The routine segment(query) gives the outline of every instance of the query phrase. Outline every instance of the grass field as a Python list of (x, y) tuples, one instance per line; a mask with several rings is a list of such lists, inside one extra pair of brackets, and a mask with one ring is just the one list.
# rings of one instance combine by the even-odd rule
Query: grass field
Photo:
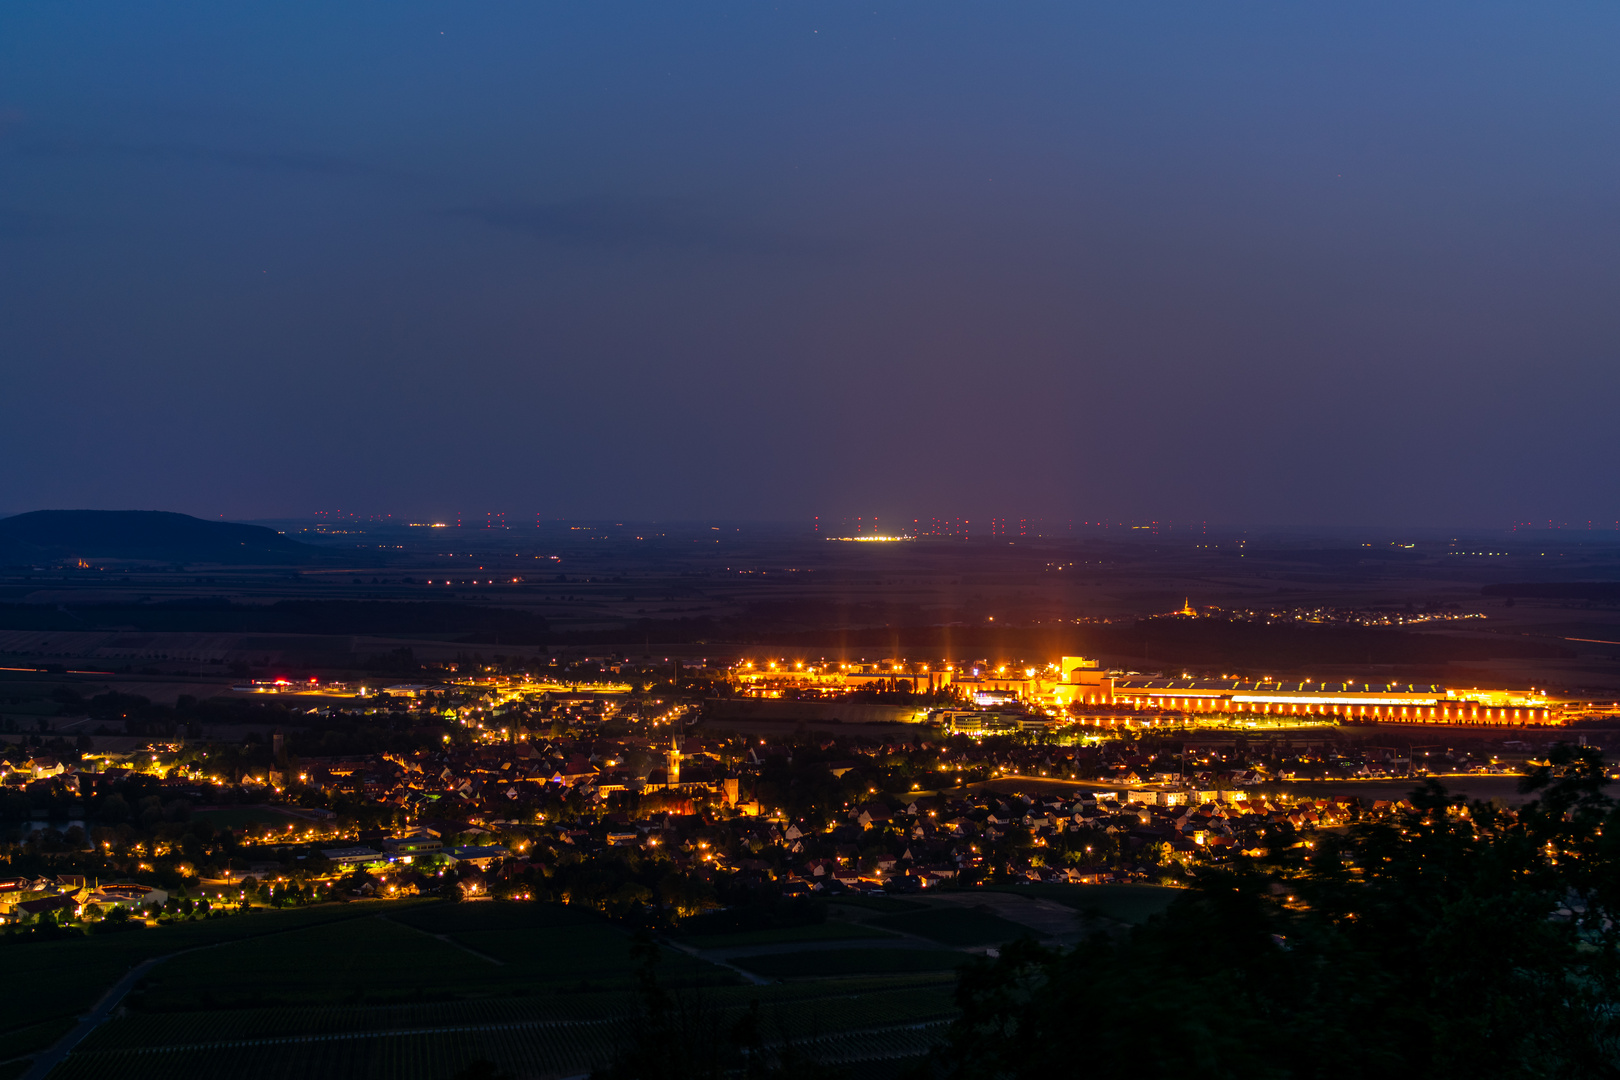
[(951, 907), (934, 909), (883, 916), (871, 921), (876, 925), (923, 937), (951, 946), (967, 946), (996, 944), (1035, 935), (1034, 930), (986, 911)]
[[(275, 1044), (240, 1042), (75, 1053), (53, 1075), (53, 1080), (245, 1080), (308, 1080), (312, 1077), (343, 1077), (347, 1080), (446, 1080), (473, 1060), (484, 1059), (519, 1077), (563, 1076), (587, 1072), (612, 1061), (616, 1046), (631, 1034), (630, 1024), (611, 1022), (562, 1026), (512, 1025), (496, 1028), (405, 1032), (347, 1038), (330, 1036), (279, 1041)], [(943, 1030), (944, 1017), (925, 1025), (902, 1024), (881, 1028), (806, 1030), (795, 1043), (824, 1064), (889, 1060), (923, 1054)], [(893, 1075), (875, 1069), (873, 1075)]]
[[(494, 979), (486, 969), (476, 983), (487, 986), (515, 978), (539, 994), (583, 986), (594, 989), (627, 987), (633, 984), (635, 964), (630, 952), (631, 937), (595, 913), (575, 907), (547, 904), (486, 902), (470, 904), (439, 904), (413, 909), (390, 919), (426, 935), (441, 935), (451, 942), (500, 962)], [(732, 981), (721, 969), (672, 950), (664, 950), (659, 976), (668, 985), (683, 986)]]
[[(398, 924), (377, 919), (366, 919), (284, 935), (236, 943), (175, 958), (157, 969), (130, 998), (131, 1006), (145, 1010), (232, 1008), (260, 1005), (402, 1000), (425, 995), (429, 989), (452, 997), (456, 988), (475, 983), (504, 988), (509, 981), (502, 968), (445, 942)], [(221, 971), (239, 972), (241, 977), (221, 980)]]
[[(0, 949), (22, 982), (59, 984), (54, 1008), (72, 999), (80, 1012), (135, 961), (192, 946), (205, 946), (164, 961), (126, 1000), (127, 1012), (101, 1026), (53, 1073), (52, 1080), (199, 1080), (225, 1076), (255, 1080), (306, 1080), (324, 1075), (389, 1080), (446, 1080), (473, 1060), (488, 1059), (518, 1079), (587, 1073), (610, 1060), (641, 1025), (630, 934), (587, 911), (550, 905), (422, 901), (329, 905), (66, 942)], [(954, 980), (947, 969), (962, 957), (946, 951), (861, 948), (768, 957), (799, 981), (751, 987), (730, 971), (666, 949), (657, 973), (678, 994), (696, 997), (727, 1030), (756, 1001), (767, 1041), (802, 1041), (821, 1062), (859, 1064), (851, 1075), (887, 1076), (880, 1062), (921, 1054), (953, 1012)], [(72, 1012), (28, 1018), (45, 1006), (11, 1009), (13, 1054), (32, 1052), (59, 1035)], [(5, 953), (24, 954), (51, 967), (46, 973)], [(74, 999), (61, 988), (73, 982), (80, 988)]]
[(586, 1072), (611, 1060), (617, 1043), (629, 1034), (629, 1024), (587, 1023), (562, 1027), (533, 1025), (371, 1034), (283, 1038), (270, 1045), (251, 1041), (205, 1043), (135, 1049), (75, 1053), (52, 1074), (54, 1080), (202, 1080), (228, 1076), (236, 1080), (307, 1080), (312, 1077), (374, 1078), (392, 1080), (446, 1080), (474, 1060), (487, 1059), (530, 1076)]
[(999, 886), (992, 890), (1047, 899), (1083, 912), (1095, 911), (1108, 918), (1133, 924), (1143, 924), (1154, 915), (1161, 913), (1176, 899), (1184, 894), (1183, 890), (1151, 885), (1076, 885), (1042, 884)]
[[(432, 1027), (490, 1027), (628, 1020), (638, 1016), (640, 997), (632, 992), (595, 992), (374, 1006), (316, 1006), (133, 1014), (99, 1028), (82, 1046), (88, 1052), (334, 1035), (386, 1034)], [(763, 987), (732, 985), (691, 990), (718, 1009), (739, 1012), (758, 999), (767, 1013), (767, 1035), (798, 1036), (803, 1031), (899, 1023), (949, 1014), (954, 986), (950, 978), (926, 974), (841, 980), (835, 987), (807, 982)]]
[(824, 978), (857, 974), (952, 971), (968, 958), (955, 951), (927, 949), (861, 948), (765, 954), (732, 958), (730, 962), (755, 974), (776, 978)]
[(389, 919), (435, 934), (488, 931), (545, 929), (585, 925), (605, 925), (605, 920), (589, 910), (557, 904), (523, 904), (499, 902), (479, 902), (466, 904), (432, 904), (422, 905), (389, 915)]
[(0, 1038), (0, 1062), (42, 1050), (53, 1044), (77, 1024), (73, 1017), (60, 1017), (45, 1022), (9, 1031)]
[(556, 995), (540, 998), (508, 998), (382, 1006), (317, 1006), (133, 1014), (99, 1028), (82, 1046), (86, 1052), (336, 1036), (385, 1035), (424, 1029), (577, 1024), (607, 1020), (629, 1020), (637, 1014), (637, 996), (625, 992), (581, 995)]
[(925, 909), (927, 905), (919, 902), (887, 897), (874, 897), (846, 894), (841, 894), (830, 899), (831, 904), (837, 906), (845, 906), (884, 913), (895, 913)]
[(720, 935), (698, 935), (681, 937), (682, 942), (701, 949), (713, 949), (849, 939), (890, 938), (893, 934), (861, 924), (834, 920), (820, 924)]
[[(296, 933), (245, 941), (175, 958), (155, 971), (131, 1002), (148, 1011), (355, 1003), (385, 1003), (557, 992), (561, 990), (628, 988), (634, 984), (636, 964), (627, 932), (587, 913), (550, 905), (482, 903), (465, 905), (437, 904), (389, 916), (316, 927)], [(672, 986), (735, 981), (733, 974), (674, 951), (666, 951), (659, 976)], [(222, 969), (251, 973), (246, 979), (221, 981), (216, 973)]]
[[(606, 1063), (640, 1024), (636, 994), (597, 992), (377, 1006), (317, 1006), (271, 1009), (223, 1009), (131, 1015), (105, 1024), (73, 1054), (52, 1080), (199, 1080), (221, 1076), (254, 1080), (307, 1080), (311, 1077), (337, 1076), (387, 1080), (445, 1080), (472, 1060), (487, 1059), (519, 1078), (579, 1074)], [(954, 981), (947, 976), (923, 974), (781, 984), (765, 987), (730, 985), (689, 989), (722, 1027), (729, 1028), (755, 1000), (761, 1005), (761, 1033), (768, 1042), (794, 1041), (826, 1063), (890, 1059), (922, 1052), (953, 1012)]]
[(1, 1021), (0, 1040), (39, 1024), (75, 1017), (87, 1011), (102, 994), (134, 965), (155, 956), (267, 934), (279, 934), (340, 921), (365, 918), (386, 906), (375, 901), (343, 905), (335, 904), (282, 911), (257, 911), (218, 919), (181, 923), (163, 927), (59, 941), (0, 946), (0, 980), (11, 986), (28, 986), (28, 992), (10, 995)]

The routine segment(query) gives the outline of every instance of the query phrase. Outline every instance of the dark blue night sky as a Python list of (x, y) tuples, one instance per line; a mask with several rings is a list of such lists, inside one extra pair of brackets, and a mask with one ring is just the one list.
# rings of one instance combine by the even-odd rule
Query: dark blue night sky
[(1516, 519), (1618, 519), (1615, 407), (1620, 395), (1620, 8), (1606, 4), (1355, 4), (41, 3), (0, 8), (0, 513), (47, 507), (161, 508), (248, 518), (332, 510), (645, 518), (974, 515), (1204, 519), (1226, 523), (1504, 525)]

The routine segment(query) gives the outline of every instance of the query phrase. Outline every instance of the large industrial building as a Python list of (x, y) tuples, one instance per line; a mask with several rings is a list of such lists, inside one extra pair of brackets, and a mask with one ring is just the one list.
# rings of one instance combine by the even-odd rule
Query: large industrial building
[(1505, 725), (1558, 723), (1562, 712), (1545, 696), (1533, 691), (1461, 689), (1429, 684), (1387, 683), (1327, 683), (1319, 682), (1120, 678), (1111, 681), (1108, 704), (1204, 713), (1319, 716), (1385, 722), (1444, 723)]
[(1099, 670), (1094, 662), (1066, 656), (1060, 665), (1064, 680), (1051, 692), (1054, 705), (1092, 705), (1232, 716), (1315, 716), (1354, 721), (1510, 725), (1561, 724), (1565, 709), (1542, 691), (1446, 687), (1432, 684), (1215, 679), (1174, 679), (1112, 676)]
[(1141, 712), (1240, 717), (1318, 717), (1357, 721), (1498, 725), (1543, 725), (1563, 723), (1584, 704), (1532, 689), (1463, 688), (1433, 684), (1222, 679), (1152, 678), (1107, 672), (1093, 659), (1065, 656), (1058, 663), (1038, 668), (979, 665), (924, 664), (901, 661), (814, 664), (779, 662), (746, 663), (733, 670), (735, 681), (751, 696), (781, 697), (787, 691), (812, 690), (834, 695), (856, 689), (909, 690), (918, 694), (948, 689), (961, 701), (982, 708), (1016, 705), (1079, 713), (1097, 707)]

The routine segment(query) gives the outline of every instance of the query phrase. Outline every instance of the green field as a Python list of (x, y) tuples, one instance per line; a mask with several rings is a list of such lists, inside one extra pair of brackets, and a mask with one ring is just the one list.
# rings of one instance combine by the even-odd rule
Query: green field
[(680, 941), (700, 949), (713, 949), (849, 939), (878, 938), (891, 938), (893, 934), (861, 924), (839, 921), (825, 923), (721, 935), (699, 935), (682, 937)]
[[(242, 1040), (77, 1052), (53, 1074), (53, 1080), (214, 1080), (220, 1076), (243, 1080), (307, 1080), (311, 1077), (342, 1077), (357, 1080), (445, 1080), (474, 1060), (490, 1060), (505, 1071), (531, 1075), (573, 1075), (610, 1063), (617, 1045), (633, 1033), (632, 1022), (578, 1022), (570, 1025), (510, 1024), (375, 1034), (283, 1038), (272, 1044)], [(922, 1028), (913, 1023), (855, 1030), (806, 1023), (795, 1037), (796, 1044), (828, 1065), (855, 1060), (880, 1062), (923, 1053), (943, 1029), (943, 1016)], [(772, 1039), (772, 1026), (766, 1023), (766, 1038)], [(893, 1075), (884, 1069), (874, 1075)]]
[(1030, 928), (1003, 918), (989, 911), (951, 907), (934, 909), (884, 916), (871, 921), (876, 925), (923, 937), (951, 946), (967, 946), (996, 944), (1036, 935)]
[(836, 906), (840, 905), (883, 913), (896, 913), (923, 909), (928, 906), (920, 902), (886, 897), (872, 897), (848, 894), (841, 894), (829, 900), (831, 904)]
[[(386, 1080), (445, 1080), (472, 1060), (489, 1059), (508, 1073), (574, 1075), (607, 1063), (639, 1025), (636, 994), (597, 992), (377, 1006), (321, 1006), (132, 1014), (104, 1025), (73, 1054), (52, 1080), (199, 1080), (220, 1076), (267, 1080), (306, 1080), (310, 1077), (339, 1076)], [(947, 976), (927, 974), (755, 987), (729, 984), (688, 990), (728, 1029), (755, 1000), (761, 1005), (761, 1033), (768, 1042), (791, 1040), (826, 1062), (884, 1060), (923, 1052), (953, 1011), (954, 982)]]
[[(639, 995), (625, 991), (479, 999), (382, 1006), (321, 1006), (132, 1014), (98, 1028), (81, 1049), (96, 1052), (209, 1043), (338, 1035), (387, 1034), (432, 1027), (513, 1026), (627, 1020), (638, 1016)], [(720, 1010), (740, 1011), (757, 998), (768, 1012), (767, 1036), (797, 1037), (807, 1031), (900, 1023), (950, 1014), (954, 982), (936, 975), (842, 979), (835, 987), (806, 983), (754, 987), (741, 985), (706, 987), (692, 991)]]
[(154, 1013), (136, 1013), (102, 1026), (82, 1044), (81, 1051), (108, 1051), (306, 1037), (380, 1035), (432, 1028), (559, 1023), (631, 1018), (639, 1005), (635, 996), (627, 993), (493, 999), (384, 1006), (317, 1006)]
[(777, 978), (824, 978), (855, 974), (932, 972), (953, 970), (967, 959), (964, 954), (948, 950), (875, 948), (809, 950), (800, 952), (763, 954), (733, 958), (730, 962), (755, 974)]
[[(16, 994), (9, 1035), (12, 1055), (24, 1055), (48, 1044), (135, 961), (188, 948), (155, 968), (127, 999), (125, 1012), (100, 1027), (53, 1073), (52, 1080), (201, 1080), (224, 1076), (269, 1080), (335, 1076), (392, 1080), (445, 1080), (472, 1061), (485, 1058), (516, 1075), (587, 1073), (609, 1061), (641, 1025), (631, 935), (588, 911), (552, 905), (415, 901), (330, 905), (0, 950), (19, 983), (50, 990), (38, 1000)], [(953, 1013), (954, 980), (947, 969), (962, 957), (947, 951), (862, 948), (762, 957), (805, 981), (751, 987), (732, 971), (665, 949), (658, 968), (660, 982), (705, 1007), (728, 1030), (757, 1001), (766, 1040), (801, 1043), (822, 1062), (859, 1064), (852, 1074), (887, 1076), (880, 1063), (922, 1053)]]
[[(632, 986), (635, 968), (629, 935), (593, 912), (576, 907), (548, 904), (486, 902), (469, 904), (438, 904), (414, 909), (389, 919), (424, 935), (437, 935), (500, 963), (491, 973), (488, 960), (472, 983), (490, 988), (513, 980), (539, 994), (583, 986), (594, 989)], [(729, 976), (713, 966), (673, 950), (665, 950), (659, 971), (660, 979), (668, 985), (681, 986), (731, 981)], [(489, 990), (497, 993), (518, 991)]]
[[(228, 945), (175, 958), (153, 972), (131, 1003), (145, 1011), (308, 1005), (367, 1004), (550, 993), (562, 990), (628, 988), (634, 985), (636, 964), (627, 932), (589, 914), (548, 905), (483, 903), (461, 905), (439, 904), (394, 916), (361, 920)], [(673, 951), (666, 951), (659, 975), (670, 986), (736, 981), (731, 973)], [(213, 974), (223, 967), (252, 976), (223, 982)]]
[(526, 904), (495, 902), (479, 902), (464, 904), (426, 904), (388, 915), (390, 919), (433, 934), (488, 931), (545, 929), (585, 925), (604, 925), (605, 921), (598, 915), (585, 909), (557, 904)]
[(306, 1080), (311, 1077), (374, 1078), (393, 1080), (446, 1080), (474, 1060), (484, 1059), (542, 1074), (583, 1072), (611, 1061), (616, 1042), (629, 1034), (629, 1025), (583, 1024), (564, 1027), (539, 1025), (494, 1027), (487, 1025), (461, 1030), (433, 1030), (352, 1036), (288, 1037), (270, 1045), (250, 1042), (196, 1044), (75, 1053), (52, 1074), (53, 1080), (211, 1080), (224, 1076), (239, 1080)]
[(1051, 900), (1084, 913), (1093, 911), (1109, 919), (1134, 924), (1142, 924), (1154, 915), (1160, 914), (1179, 897), (1184, 895), (1184, 890), (1151, 885), (1075, 885), (1043, 883), (994, 887), (990, 890)]
[(72, 1017), (61, 1017), (23, 1028), (10, 1030), (0, 1038), (0, 1062), (44, 1050), (76, 1026), (77, 1021)]
[(280, 934), (334, 922), (366, 918), (387, 906), (378, 902), (359, 902), (280, 911), (259, 910), (223, 918), (60, 941), (0, 946), (0, 980), (11, 986), (27, 986), (29, 991), (8, 997), (0, 1038), (21, 1034), (21, 1029), (74, 1017), (86, 1012), (102, 994), (133, 966), (155, 956), (267, 934)]
[[(477, 982), (505, 984), (500, 967), (447, 943), (395, 923), (368, 919), (271, 938), (247, 941), (175, 958), (158, 968), (130, 998), (130, 1006), (146, 1011), (190, 1010), (284, 1004), (326, 1004), (407, 999), (433, 988), (450, 997), (458, 987)], [(223, 969), (242, 973), (242, 978), (221, 981), (217, 973)]]

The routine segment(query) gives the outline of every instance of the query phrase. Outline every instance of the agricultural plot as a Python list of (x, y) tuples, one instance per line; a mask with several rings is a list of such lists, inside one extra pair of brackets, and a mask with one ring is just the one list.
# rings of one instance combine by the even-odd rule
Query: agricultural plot
[(159, 967), (131, 998), (131, 1005), (146, 1011), (244, 1007), (253, 1005), (398, 1001), (432, 992), (448, 998), (457, 987), (479, 984), (495, 993), (514, 982), (508, 970), (435, 938), (380, 919), (365, 919), (264, 939), (252, 939), (178, 957)]
[[(742, 985), (718, 988), (705, 988), (702, 992), (728, 1007), (744, 1007), (756, 999), (769, 1006), (786, 1008), (795, 1007), (794, 1003), (810, 1001), (846, 1001), (867, 1012), (877, 1008), (874, 1003), (884, 999), (901, 1001), (952, 1000), (955, 982), (951, 974), (927, 973), (841, 978), (835, 984), (806, 982), (773, 984), (766, 986)], [(872, 1022), (887, 1022), (901, 1018), (893, 1015)]]
[[(331, 907), (349, 917), (337, 922), (314, 919), (310, 908), (289, 932), (230, 939), (191, 937), (212, 946), (178, 955), (158, 966), (128, 1000), (129, 1011), (99, 1028), (53, 1074), (52, 1080), (199, 1080), (226, 1075), (247, 1080), (302, 1080), (323, 1074), (380, 1080), (439, 1080), (482, 1058), (520, 1080), (587, 1073), (611, 1060), (642, 1025), (629, 934), (587, 912), (543, 905), (429, 904)], [(785, 954), (782, 961), (810, 960), (840, 978), (750, 987), (731, 972), (672, 951), (664, 952), (659, 979), (726, 1031), (757, 1002), (761, 1033), (767, 1042), (798, 1047), (818, 1061), (861, 1064), (915, 1057), (954, 1013), (954, 980), (938, 966), (961, 956), (942, 950), (850, 949)], [(844, 952), (879, 955), (877, 961), (837, 961)], [(890, 961), (881, 954), (897, 952), (935, 959)], [(117, 936), (158, 939), (163, 932), (144, 931)], [(272, 914), (258, 926), (288, 925)]]
[(947, 1020), (835, 1034), (805, 1040), (801, 1045), (806, 1053), (823, 1065), (837, 1065), (849, 1062), (876, 1062), (923, 1056), (942, 1037)]
[(103, 1025), (81, 1045), (84, 1051), (107, 1051), (324, 1036), (384, 1035), (416, 1030), (534, 1024), (565, 1024), (636, 1016), (639, 1002), (632, 994), (594, 994), (520, 998), (504, 998), (368, 1007), (316, 1007), (226, 1010), (146, 1014), (134, 1013)]
[[(636, 963), (627, 933), (602, 921), (545, 929), (476, 930), (441, 936), (389, 919), (372, 918), (265, 939), (250, 940), (176, 958), (157, 969), (130, 1003), (143, 1011), (159, 1011), (322, 1004), (381, 1004), (554, 992), (561, 989), (633, 987)], [(662, 972), (672, 984), (736, 981), (733, 974), (670, 951)]]
[(28, 987), (28, 993), (12, 995), (0, 1019), (0, 1039), (40, 1024), (72, 1018), (83, 1013), (133, 966), (152, 957), (258, 936), (274, 935), (373, 915), (378, 905), (358, 903), (350, 905), (329, 905), (285, 911), (263, 911), (142, 930), (0, 948), (0, 977), (10, 985)]
[[(370, 1007), (317, 1007), (226, 1010), (148, 1014), (135, 1013), (103, 1025), (82, 1046), (82, 1052), (211, 1046), (244, 1042), (272, 1045), (291, 1039), (396, 1035), (432, 1029), (471, 1029), (539, 1026), (554, 1027), (619, 1020), (631, 1021), (639, 1015), (639, 996), (628, 993), (578, 993), (522, 998), (502, 998)], [(755, 999), (761, 1003), (766, 1038), (801, 1038), (830, 1031), (939, 1018), (952, 1013), (953, 982), (937, 978), (847, 980), (836, 984), (783, 984), (767, 987), (715, 987), (695, 991), (708, 1008), (739, 1016)]]
[(881, 939), (894, 937), (890, 933), (858, 923), (837, 920), (819, 924), (728, 934), (682, 936), (683, 942), (699, 949), (716, 949), (852, 939)]
[[(443, 1080), (476, 1059), (491, 1060), (501, 1070), (522, 1078), (580, 1074), (610, 1063), (618, 1048), (633, 1037), (633, 1022), (603, 1021), (560, 1025), (512, 1024), (380, 1034), (301, 1036), (281, 1039), (202, 1043), (134, 1049), (75, 1052), (53, 1075), (53, 1080), (210, 1080), (225, 1075), (237, 1080), (304, 1080), (311, 1076), (341, 1076), (355, 1080)], [(829, 1064), (897, 1059), (922, 1055), (942, 1033), (945, 1018), (928, 1021), (849, 1030), (804, 1030), (793, 1036), (792, 1045), (807, 1056)]]
[(312, 1075), (383, 1080), (442, 1080), (479, 1058), (492, 1060), (504, 1070), (526, 1076), (584, 1073), (611, 1060), (615, 1047), (631, 1034), (626, 1022), (585, 1022), (562, 1025), (515, 1024), (381, 1034), (295, 1036), (272, 1040), (183, 1044), (178, 1046), (74, 1053), (52, 1076), (56, 1080), (206, 1080), (226, 1075), (239, 1080), (304, 1080)]
[(967, 959), (963, 954), (946, 950), (867, 947), (854, 949), (836, 949), (764, 954), (731, 958), (730, 962), (754, 974), (779, 978), (825, 978), (856, 974), (952, 971)]
[(1167, 909), (1176, 899), (1184, 894), (1183, 890), (1152, 885), (1107, 884), (1093, 885), (1041, 884), (1005, 886), (995, 890), (1017, 895), (1031, 896), (1059, 903), (1084, 914), (1094, 912), (1108, 919), (1138, 925)]
[(839, 906), (866, 910), (887, 914), (926, 909), (927, 905), (921, 902), (888, 897), (862, 895), (846, 893), (833, 898), (830, 902), (835, 908)]
[[(108, 1022), (75, 1052), (52, 1079), (179, 1080), (227, 1075), (255, 1080), (303, 1080), (313, 1074), (385, 1080), (442, 1080), (475, 1059), (487, 1059), (518, 1078), (582, 1074), (610, 1060), (639, 1026), (639, 998), (630, 993), (570, 993), (392, 1005), (208, 1010), (131, 1015)], [(715, 986), (679, 991), (726, 1030), (756, 1001), (760, 1004), (761, 1035), (771, 1044), (791, 1044), (818, 1060), (843, 1062), (871, 1054), (877, 1062), (908, 1055), (937, 1036), (938, 1026), (953, 1014), (953, 983), (948, 976), (925, 975), (755, 986)]]
[(451, 934), (463, 932), (550, 929), (590, 925), (608, 925), (605, 919), (590, 910), (559, 904), (519, 903), (489, 901), (463, 904), (432, 903), (388, 915), (390, 919), (432, 934)]
[(761, 1006), (761, 1034), (769, 1042), (798, 1041), (841, 1032), (946, 1019), (955, 1015), (954, 979), (931, 973), (880, 979), (844, 979), (777, 984), (743, 993), (730, 991), (723, 996), (704, 991), (730, 1015), (740, 1015), (749, 1001), (758, 1000)]
[(915, 1075), (916, 1068), (925, 1063), (926, 1053), (911, 1056), (878, 1058), (873, 1060), (840, 1063), (836, 1068), (840, 1080), (888, 1080)]
[(63, 1017), (9, 1031), (0, 1036), (0, 1062), (25, 1055), (36, 1053), (47, 1048), (76, 1026), (76, 1018)]
[(1024, 937), (1035, 936), (1035, 932), (1028, 927), (1003, 918), (989, 911), (954, 907), (932, 909), (884, 916), (871, 920), (873, 925), (889, 928), (952, 946), (970, 946), (998, 944)]
[[(596, 989), (630, 988), (635, 984), (638, 962), (632, 954), (632, 939), (620, 929), (607, 925), (576, 927), (564, 930), (470, 931), (449, 935), (452, 941), (499, 960), (514, 976), (528, 981), (538, 993), (573, 988)], [(678, 986), (735, 982), (731, 973), (667, 948), (663, 953), (658, 977), (667, 985)]]
[[(633, 987), (637, 962), (631, 952), (631, 938), (626, 932), (586, 909), (551, 904), (484, 902), (469, 904), (435, 904), (412, 909), (390, 920), (471, 951), (496, 962), (508, 977), (520, 973), (537, 994), (566, 989), (598, 990)], [(732, 973), (672, 950), (664, 951), (659, 978), (673, 986), (734, 983)]]

